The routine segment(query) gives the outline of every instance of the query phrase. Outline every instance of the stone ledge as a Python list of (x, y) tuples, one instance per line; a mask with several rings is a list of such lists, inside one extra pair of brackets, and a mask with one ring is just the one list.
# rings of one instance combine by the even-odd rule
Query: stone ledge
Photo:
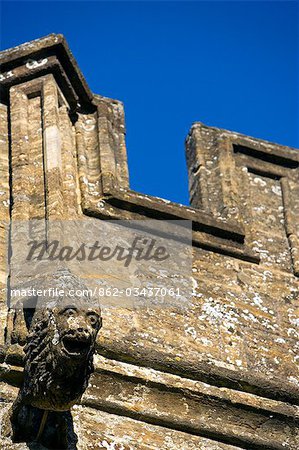
[[(75, 405), (72, 411), (75, 431), (79, 437), (78, 450), (82, 450), (86, 448), (91, 448), (99, 450), (147, 450), (152, 449), (153, 442), (157, 442), (160, 450), (237, 450), (241, 448), (239, 447), (221, 443), (205, 438), (166, 428), (161, 426), (153, 425), (126, 417), (123, 417), (85, 406), (79, 405)], [(29, 448), (33, 450), (41, 450), (45, 449), (41, 445), (32, 443), (25, 444), (12, 444), (8, 438), (1, 441), (1, 449), (6, 450), (24, 450)], [(11, 401), (8, 400), (0, 404), (0, 421), (3, 414), (11, 405)]]
[[(205, 383), (222, 389), (227, 388), (242, 393), (249, 393), (267, 399), (289, 403), (293, 405), (299, 405), (299, 388), (293, 384), (283, 379), (276, 377), (267, 377), (256, 372), (250, 372), (239, 368), (235, 370), (226, 367), (220, 362), (216, 364), (205, 358), (197, 361), (197, 362), (180, 359), (176, 360), (163, 351), (156, 352), (140, 347), (134, 348), (134, 353), (128, 350), (127, 343), (118, 342), (97, 343), (97, 352), (103, 357), (123, 363), (134, 365), (172, 375), (176, 375), (183, 378)], [(17, 345), (13, 346), (12, 345), (8, 353), (6, 347), (0, 345), (0, 365), (2, 362), (2, 377), (12, 379), (17, 384), (20, 380), (20, 372), (15, 368), (23, 365), (21, 348)]]
[[(221, 388), (216, 388), (207, 384), (165, 373), (156, 370), (143, 368), (97, 356), (95, 362), (96, 371), (90, 381), (89, 386), (82, 399), (82, 405), (100, 411), (129, 418), (139, 422), (159, 426), (179, 432), (187, 432), (191, 435), (215, 440), (219, 443), (236, 445), (241, 448), (282, 450), (283, 449), (297, 450), (299, 435), (298, 429), (299, 411), (297, 407), (284, 403), (272, 400), (267, 400), (252, 394), (242, 394), (231, 389)], [(16, 393), (16, 388), (3, 385), (3, 400), (7, 402), (12, 400)], [(22, 368), (12, 366), (10, 371), (22, 373)]]
[[(152, 370), (162, 374), (166, 377), (176, 376), (195, 382), (201, 382), (214, 387), (219, 392), (217, 389), (227, 389), (236, 391), (240, 395), (246, 395), (251, 394), (262, 398), (265, 400), (287, 403), (294, 406), (299, 404), (299, 389), (293, 384), (275, 377), (267, 378), (256, 373), (246, 371), (241, 369), (235, 370), (230, 369), (221, 365), (217, 365), (208, 360), (202, 360), (195, 363), (192, 361), (174, 360), (162, 352), (154, 352), (143, 348), (138, 350), (133, 354), (124, 351), (126, 342), (123, 349), (120, 342), (115, 343), (116, 348), (113, 348), (113, 343), (110, 345), (105, 345), (97, 342), (97, 352), (100, 357), (110, 361), (114, 361), (119, 366), (126, 365), (132, 369), (138, 365), (141, 371)], [(14, 346), (19, 348), (11, 349), (8, 353), (5, 346), (0, 346), (0, 364), (2, 363), (0, 373), (2, 377), (13, 379), (16, 384), (20, 383), (23, 363), (22, 358), (22, 353), (19, 346)]]
[(206, 357), (196, 361), (178, 358), (176, 359), (171, 356), (169, 356), (167, 352), (148, 350), (143, 347), (134, 347), (134, 351), (128, 351), (128, 344), (119, 342), (115, 343), (111, 342), (102, 343), (98, 342), (97, 351), (103, 356), (120, 361), (138, 365), (198, 381), (201, 381), (220, 388), (229, 388), (241, 392), (251, 393), (259, 396), (292, 404), (299, 405), (299, 390), (297, 386), (283, 379), (276, 377), (267, 377), (256, 372), (246, 370), (238, 368), (235, 370), (229, 368), (220, 363), (212, 362)]
[(155, 197), (138, 193), (128, 189), (122, 189), (118, 190), (110, 186), (108, 189), (108, 184), (106, 179), (105, 189), (102, 196), (95, 199), (89, 198), (82, 205), (82, 210), (85, 215), (102, 219), (123, 220), (141, 220), (147, 218), (162, 220), (188, 220), (192, 222), (193, 234), (193, 244), (202, 248), (255, 263), (259, 263), (260, 259), (259, 255), (244, 245), (245, 234), (240, 224), (215, 218), (198, 209), (174, 203)]

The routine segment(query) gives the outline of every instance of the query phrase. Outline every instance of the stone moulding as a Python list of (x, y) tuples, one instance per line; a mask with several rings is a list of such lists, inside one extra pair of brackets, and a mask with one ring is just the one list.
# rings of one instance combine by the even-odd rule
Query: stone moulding
[[(81, 404), (87, 407), (130, 418), (143, 422), (190, 433), (196, 436), (202, 436), (242, 448), (258, 450), (265, 449), (282, 450), (286, 447), (280, 444), (281, 439), (288, 443), (289, 448), (296, 448), (297, 443), (296, 435), (299, 419), (299, 407), (272, 399), (267, 399), (251, 393), (239, 393), (232, 389), (215, 387), (194, 380), (183, 378), (179, 376), (137, 366), (102, 357), (96, 357), (95, 363), (96, 367), (89, 387), (83, 396)], [(14, 366), (15, 377), (21, 379), (22, 375), (20, 368)], [(136, 389), (142, 394), (137, 406), (134, 400)], [(217, 418), (217, 426), (211, 416), (211, 410), (216, 411)], [(118, 396), (120, 391), (127, 395)], [(8, 394), (7, 400), (14, 398)], [(256, 434), (256, 428), (261, 431)]]
[(79, 101), (82, 108), (91, 103), (93, 99), (93, 95), (90, 90), (69, 48), (63, 36), (54, 34), (45, 37), (19, 46), (0, 53), (1, 81), (1, 91), (2, 98), (7, 97), (7, 93), (10, 86), (17, 83), (24, 82), (45, 74), (53, 73), (61, 85), (70, 105), (71, 109), (77, 110)]

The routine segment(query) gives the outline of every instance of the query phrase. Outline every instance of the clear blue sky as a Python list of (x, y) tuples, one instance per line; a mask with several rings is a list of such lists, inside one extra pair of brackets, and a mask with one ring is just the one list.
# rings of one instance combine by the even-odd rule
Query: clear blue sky
[(285, 1), (247, 2), (124, 2), (80, 1), (54, 2), (38, 1), (6, 2), (1, 0), (1, 18), (0, 45), (2, 49), (55, 32), (64, 34), (92, 90), (97, 93), (124, 101), (126, 110), (127, 140), (131, 185), (133, 189), (184, 203), (188, 203), (187, 182), (184, 151), (184, 139), (192, 123), (197, 120), (213, 126), (222, 127), (287, 145), (298, 147), (298, 3)]

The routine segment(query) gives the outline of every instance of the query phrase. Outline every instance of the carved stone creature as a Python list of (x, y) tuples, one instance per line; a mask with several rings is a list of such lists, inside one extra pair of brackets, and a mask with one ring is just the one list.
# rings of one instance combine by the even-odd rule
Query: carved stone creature
[(79, 279), (66, 270), (60, 270), (54, 277), (57, 285), (62, 286), (67, 293), (70, 288), (86, 292), (83, 297), (76, 297), (67, 295), (57, 300), (49, 299), (37, 305), (29, 326), (27, 341), (24, 349), (25, 353), (25, 360), (24, 381), (17, 398), (13, 405), (10, 418), (12, 438), (14, 442), (29, 442), (38, 441), (48, 448), (65, 449), (76, 448), (76, 437), (73, 431), (71, 415), (69, 411), (72, 406), (79, 401), (87, 386), (90, 375), (93, 370), (93, 359), (96, 337), (102, 323), (100, 315), (100, 309), (92, 304), (86, 288)]

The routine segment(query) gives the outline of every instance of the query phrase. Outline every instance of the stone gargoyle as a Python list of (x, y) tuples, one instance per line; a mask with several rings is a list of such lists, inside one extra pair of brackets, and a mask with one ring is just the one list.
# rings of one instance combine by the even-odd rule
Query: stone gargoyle
[[(6, 419), (5, 434), (11, 438), (13, 442), (35, 442), (51, 449), (76, 449), (77, 438), (73, 429), (70, 408), (79, 401), (88, 384), (89, 378), (93, 370), (93, 357), (97, 333), (102, 325), (100, 309), (91, 299), (88, 294), (80, 297), (71, 297), (66, 294), (58, 299), (44, 299), (41, 304), (37, 298), (35, 310), (30, 309), (24, 304), (22, 309), (19, 303), (15, 310), (15, 322), (19, 327), (22, 321), (18, 316), (22, 314), (28, 330), (26, 341), (24, 348), (25, 358), (24, 379), (18, 395)], [(51, 286), (55, 285), (64, 288), (67, 293), (70, 288), (81, 289), (86, 293), (87, 289), (78, 278), (65, 269), (60, 269), (53, 277)], [(18, 335), (18, 330), (13, 330), (14, 340)]]

